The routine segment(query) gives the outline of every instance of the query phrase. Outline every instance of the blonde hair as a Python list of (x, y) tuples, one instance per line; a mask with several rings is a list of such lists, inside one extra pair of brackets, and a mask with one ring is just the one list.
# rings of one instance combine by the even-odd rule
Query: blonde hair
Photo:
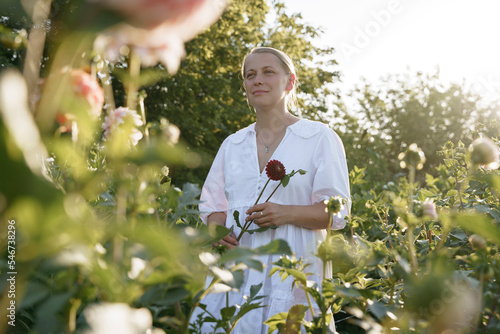
[(246, 62), (248, 56), (255, 53), (269, 53), (275, 55), (283, 69), (289, 74), (293, 74), (295, 77), (295, 81), (292, 90), (287, 93), (287, 100), (286, 98), (287, 107), (291, 109), (297, 106), (297, 99), (296, 88), (298, 85), (298, 81), (296, 73), (295, 67), (291, 58), (285, 53), (277, 49), (269, 47), (254, 47), (245, 57), (241, 69), (241, 73), (243, 78), (245, 78)]

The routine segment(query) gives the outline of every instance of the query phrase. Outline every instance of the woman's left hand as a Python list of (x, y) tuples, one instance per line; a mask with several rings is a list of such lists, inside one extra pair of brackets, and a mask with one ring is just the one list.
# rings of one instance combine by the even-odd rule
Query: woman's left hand
[(267, 203), (258, 204), (249, 208), (246, 213), (248, 215), (245, 220), (247, 222), (253, 220), (258, 226), (263, 228), (267, 227), (276, 226), (281, 226), (287, 223), (287, 211), (286, 206), (277, 204), (276, 203), (266, 202)]

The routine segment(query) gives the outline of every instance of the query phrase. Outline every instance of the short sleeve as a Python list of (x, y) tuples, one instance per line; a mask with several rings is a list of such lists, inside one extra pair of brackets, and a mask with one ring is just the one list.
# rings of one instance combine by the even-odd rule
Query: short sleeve
[(224, 192), (225, 184), (224, 170), (225, 162), (225, 151), (227, 142), (224, 142), (218, 152), (213, 162), (202, 189), (199, 207), (201, 220), (206, 224), (209, 215), (215, 212), (227, 212), (228, 206), (228, 202)]
[(312, 194), (312, 202), (317, 203), (328, 199), (333, 196), (340, 196), (347, 201), (339, 215), (333, 215), (333, 220), (332, 229), (342, 229), (346, 223), (345, 217), (350, 213), (351, 202), (349, 180), (347, 165), (344, 147), (340, 138), (332, 129), (326, 128), (318, 134), (322, 137), (318, 141), (314, 154), (314, 160), (316, 163), (316, 172), (314, 176)]

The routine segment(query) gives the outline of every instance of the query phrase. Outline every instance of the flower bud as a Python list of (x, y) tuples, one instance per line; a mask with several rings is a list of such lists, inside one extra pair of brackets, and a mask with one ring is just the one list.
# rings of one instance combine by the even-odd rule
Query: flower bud
[(416, 145), (418, 144), (412, 143), (406, 151), (399, 154), (397, 159), (401, 160), (400, 163), (401, 168), (405, 168), (408, 166), (412, 166), (418, 170), (422, 169), (424, 164), (426, 160), (424, 152)]
[(340, 212), (343, 207), (343, 201), (342, 197), (338, 196), (331, 196), (329, 200), (325, 200), (325, 203), (329, 212), (335, 214)]
[(489, 169), (497, 169), (499, 165), (499, 156), (498, 147), (488, 138), (482, 137), (473, 141), (468, 150), (471, 152), (471, 160), (473, 164), (482, 165)]
[(486, 242), (484, 238), (476, 234), (472, 234), (469, 238), (469, 241), (473, 249), (484, 249), (486, 246)]
[(427, 198), (422, 204), (423, 214), (429, 217), (434, 220), (437, 220), (438, 218), (437, 212), (436, 210), (436, 206), (432, 199)]

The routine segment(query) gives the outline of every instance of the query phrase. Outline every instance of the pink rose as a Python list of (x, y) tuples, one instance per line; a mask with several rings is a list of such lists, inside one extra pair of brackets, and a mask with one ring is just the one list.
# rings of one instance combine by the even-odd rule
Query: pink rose
[(103, 107), (104, 101), (104, 95), (103, 90), (95, 78), (94, 79), (91, 75), (84, 71), (79, 69), (74, 69), (70, 71), (70, 82), (74, 92), (76, 95), (82, 98), (87, 102), (90, 107), (89, 111), (93, 119), (98, 119), (101, 113)]
[[(182, 21), (188, 16), (200, 9), (207, 1), (205, 0), (99, 0), (100, 4), (113, 10), (125, 17), (128, 22), (135, 26), (148, 29), (153, 28), (167, 21)], [(95, 0), (91, 0), (91, 2), (98, 2)]]
[(129, 122), (133, 125), (131, 130), (130, 137), (130, 141), (132, 145), (136, 146), (138, 142), (143, 136), (141, 131), (136, 128), (143, 125), (141, 118), (135, 110), (131, 110), (127, 108), (122, 107), (118, 107), (107, 115), (102, 126), (104, 133), (105, 138), (107, 139), (113, 135), (116, 131), (120, 131), (121, 125)]
[(432, 199), (426, 198), (422, 205), (423, 210), (423, 214), (429, 217), (434, 220), (436, 220), (438, 219), (438, 215), (436, 210), (436, 206)]
[(185, 53), (184, 44), (216, 21), (222, 13), (228, 0), (136, 0), (101, 0), (104, 5), (118, 11), (128, 18), (129, 24), (125, 23), (112, 27), (99, 35), (94, 44), (96, 51), (112, 62), (116, 62), (119, 58), (124, 49), (131, 48), (140, 58), (143, 66), (154, 66), (159, 62), (163, 64), (171, 74), (175, 74)]
[[(49, 79), (52, 85), (58, 85), (57, 97), (55, 100), (57, 107), (56, 121), (59, 123), (60, 127), (59, 131), (64, 132), (72, 132), (72, 122), (77, 122), (81, 111), (87, 112), (92, 120), (97, 120), (101, 114), (104, 103), (104, 95), (103, 90), (95, 78), (85, 71), (80, 69), (74, 69), (66, 68), (57, 76)], [(41, 82), (41, 87), (50, 91), (56, 87), (47, 88), (45, 80)]]

